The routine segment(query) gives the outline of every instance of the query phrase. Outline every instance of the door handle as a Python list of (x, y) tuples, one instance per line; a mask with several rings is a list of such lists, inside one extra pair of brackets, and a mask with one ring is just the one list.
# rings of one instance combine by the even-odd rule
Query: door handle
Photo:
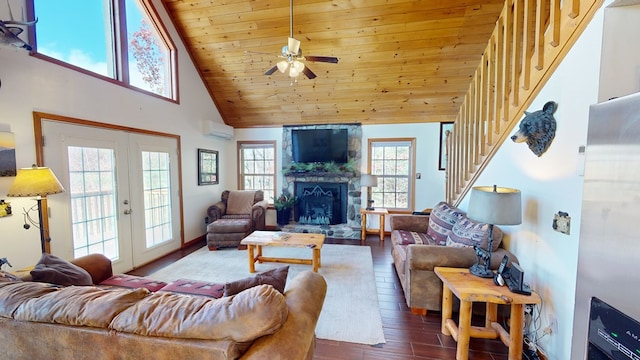
[(128, 209), (125, 209), (124, 212), (124, 214), (128, 215), (132, 213), (132, 210)]

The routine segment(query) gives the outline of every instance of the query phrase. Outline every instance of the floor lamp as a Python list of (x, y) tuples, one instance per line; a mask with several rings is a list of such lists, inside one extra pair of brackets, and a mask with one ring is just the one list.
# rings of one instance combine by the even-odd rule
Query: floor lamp
[(521, 194), (519, 190), (508, 188), (494, 186), (487, 186), (473, 187), (471, 192), (467, 214), (468, 218), (480, 223), (485, 223), (489, 225), (488, 244), (486, 250), (478, 246), (474, 246), (477, 258), (477, 262), (470, 268), (470, 273), (479, 277), (492, 278), (494, 275), (490, 267), (493, 238), (493, 229), (494, 225), (517, 225), (521, 223)]
[(371, 198), (372, 194), (371, 193), (371, 187), (377, 187), (377, 176), (368, 174), (362, 174), (360, 182), (361, 187), (367, 187), (367, 205), (366, 210), (374, 210), (373, 206), (372, 206), (374, 201)]
[[(38, 167), (34, 165), (30, 168), (22, 168), (18, 170), (17, 175), (7, 195), (10, 197), (30, 197), (35, 196), (37, 202), (39, 221), (39, 225), (42, 253), (46, 252), (45, 242), (48, 241), (48, 231), (45, 229), (43, 219), (43, 200), (46, 207), (46, 196), (49, 195), (61, 193), (65, 191), (63, 187), (51, 169), (47, 167)], [(30, 227), (25, 222), (25, 228)], [(24, 215), (28, 216), (28, 210)]]

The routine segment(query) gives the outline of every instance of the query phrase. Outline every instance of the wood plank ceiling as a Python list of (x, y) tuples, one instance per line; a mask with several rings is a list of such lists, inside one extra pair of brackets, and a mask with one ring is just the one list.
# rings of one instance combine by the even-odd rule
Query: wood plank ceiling
[(384, 124), (453, 121), (480, 60), (504, 3), (498, 0), (293, 0), (293, 36), (301, 41), (303, 55), (337, 56), (339, 64), (306, 61), (306, 65), (318, 76), (312, 80), (302, 76), (292, 85), (289, 77), (277, 71), (272, 75), (265, 77), (264, 72), (280, 60), (277, 56), (289, 37), (290, 13), (289, 0), (162, 0), (177, 28), (225, 122), (237, 128), (329, 123), (343, 123)]

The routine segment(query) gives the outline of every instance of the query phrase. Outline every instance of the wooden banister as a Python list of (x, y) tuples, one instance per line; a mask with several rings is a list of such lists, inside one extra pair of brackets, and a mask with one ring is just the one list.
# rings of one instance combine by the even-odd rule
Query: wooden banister
[(451, 204), (458, 205), (497, 150), (509, 136), (527, 109), (601, 6), (604, 0), (506, 0), (504, 6), (455, 121), (453, 131), (448, 134), (446, 141), (447, 160), (446, 171), (446, 200)]

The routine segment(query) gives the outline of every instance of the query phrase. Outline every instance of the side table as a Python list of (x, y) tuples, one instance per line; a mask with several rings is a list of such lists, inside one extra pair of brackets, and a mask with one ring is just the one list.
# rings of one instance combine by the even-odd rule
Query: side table
[[(490, 339), (499, 338), (509, 349), (508, 360), (518, 360), (522, 358), (524, 311), (524, 304), (539, 304), (541, 300), (540, 296), (534, 292), (529, 296), (513, 293), (505, 286), (496, 286), (491, 278), (481, 278), (469, 273), (468, 269), (440, 267), (435, 267), (434, 271), (443, 283), (442, 319), (441, 332), (445, 335), (451, 335), (457, 342), (456, 360), (467, 360), (470, 337)], [(472, 302), (486, 302), (485, 327), (471, 326)], [(497, 322), (497, 304), (506, 304), (511, 306), (510, 323), (510, 334)], [(452, 293), (460, 300), (459, 323), (458, 327), (452, 317), (452, 304), (453, 300)]]
[[(361, 220), (361, 241), (364, 242), (368, 233), (372, 233), (373, 234), (378, 233), (380, 237), (380, 241), (384, 241), (385, 217), (388, 213), (387, 209), (383, 208), (377, 208), (373, 210), (368, 210), (364, 208), (360, 208)], [(375, 214), (379, 215), (379, 229), (375, 229), (367, 230), (366, 226), (367, 218), (368, 214), (374, 215)]]

